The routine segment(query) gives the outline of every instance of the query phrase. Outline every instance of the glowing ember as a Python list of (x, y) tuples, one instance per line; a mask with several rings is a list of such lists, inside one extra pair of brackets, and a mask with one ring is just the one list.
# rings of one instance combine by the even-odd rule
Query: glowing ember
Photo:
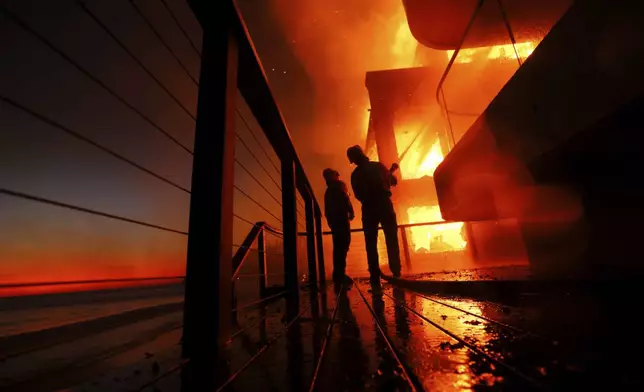
[[(463, 225), (462, 221), (453, 223), (414, 227), (410, 228), (411, 234), (411, 239), (414, 251), (420, 252), (426, 251), (437, 252), (463, 249), (467, 245), (462, 233)], [(412, 207), (407, 210), (409, 218), (409, 223), (418, 223), (443, 221), (440, 211), (438, 206), (420, 206), (418, 207)]]
[[(493, 60), (497, 59), (504, 60), (516, 60), (516, 56), (517, 52), (521, 59), (525, 59), (531, 55), (535, 48), (535, 44), (532, 42), (526, 42), (522, 43), (517, 43), (513, 49), (512, 44), (500, 45), (487, 47), (464, 49), (460, 50), (456, 59), (455, 58), (455, 63), (469, 63), (477, 59), (484, 59)], [(455, 50), (447, 50), (446, 54), (449, 60), (453, 55)]]

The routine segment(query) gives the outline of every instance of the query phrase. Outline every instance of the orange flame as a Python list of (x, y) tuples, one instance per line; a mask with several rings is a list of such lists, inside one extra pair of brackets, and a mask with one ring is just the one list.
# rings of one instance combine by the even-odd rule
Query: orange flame
[[(414, 251), (418, 252), (423, 250), (431, 252), (464, 249), (466, 242), (461, 235), (463, 224), (462, 222), (437, 225), (414, 227), (410, 228)], [(443, 159), (440, 143), (438, 138), (433, 144), (428, 153), (423, 156), (420, 148), (416, 147), (410, 150), (402, 161), (400, 167), (404, 179), (416, 179), (428, 176), (433, 176), (434, 172)], [(415, 206), (407, 209), (409, 223), (419, 223), (443, 221), (440, 211), (439, 206)]]
[(416, 49), (417, 51), (418, 44), (417, 40), (413, 37), (408, 25), (406, 16), (402, 7), (396, 16), (396, 20), (399, 21), (395, 36), (395, 40), (391, 49), (393, 56), (395, 59), (394, 68), (403, 68), (415, 66)]
[[(430, 252), (437, 252), (463, 249), (466, 245), (466, 242), (462, 235), (463, 222), (455, 222), (445, 224), (414, 227), (410, 228), (414, 251), (418, 252), (424, 250)], [(410, 223), (419, 223), (443, 221), (440, 211), (439, 206), (419, 206), (407, 208)]]
[[(525, 59), (533, 53), (535, 49), (535, 44), (532, 42), (525, 42), (514, 45), (510, 44), (476, 48), (460, 49), (454, 63), (470, 63), (476, 59), (501, 60), (516, 60), (518, 55), (520, 59)], [(455, 50), (447, 50), (446, 53), (448, 60), (454, 55)]]
[[(399, 163), (401, 176), (405, 180), (419, 179), (427, 176), (432, 177), (438, 165), (442, 162), (444, 157), (439, 140), (436, 139), (428, 150), (424, 144), (426, 140), (414, 139), (425, 124), (422, 122), (418, 123), (396, 125), (396, 137), (399, 155), (404, 155)], [(446, 224), (414, 227), (410, 228), (412, 242), (414, 251), (440, 251), (462, 249), (467, 245), (461, 234), (463, 223), (448, 223)], [(403, 11), (398, 16), (401, 24), (397, 30), (394, 44), (391, 50), (396, 59), (396, 64), (400, 67), (410, 67), (415, 65), (415, 57), (418, 43), (410, 31)], [(438, 206), (414, 206), (407, 209), (409, 223), (420, 223), (442, 221), (442, 217)]]
[[(418, 41), (414, 38), (408, 25), (404, 10), (402, 4), (390, 22), (390, 26), (396, 26), (394, 39), (388, 49), (390, 54), (390, 69), (396, 69), (412, 67), (416, 64), (416, 53), (418, 46)], [(370, 117), (369, 111), (365, 107), (364, 124), (365, 124), (363, 136), (366, 136), (368, 128), (368, 122)]]
[(428, 176), (433, 176), (434, 172), (438, 166), (443, 160), (443, 155), (438, 138), (431, 147), (429, 151), (423, 155), (425, 149), (423, 149), (418, 144), (418, 142), (414, 142), (415, 145), (411, 147), (400, 163), (400, 169), (403, 179), (416, 179)]

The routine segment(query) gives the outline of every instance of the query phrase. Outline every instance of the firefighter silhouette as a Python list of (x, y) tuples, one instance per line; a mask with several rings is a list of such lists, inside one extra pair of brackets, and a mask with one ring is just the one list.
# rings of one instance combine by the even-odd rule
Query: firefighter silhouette
[(379, 281), (381, 274), (377, 245), (378, 237), (378, 224), (382, 226), (384, 233), (390, 269), (395, 278), (400, 276), (401, 268), (397, 221), (396, 215), (392, 201), (390, 188), (398, 183), (392, 172), (397, 167), (392, 165), (392, 170), (387, 169), (381, 162), (371, 162), (359, 146), (352, 146), (347, 151), (347, 156), (350, 162), (356, 166), (351, 176), (351, 183), (354, 195), (362, 204), (362, 219), (369, 271), (372, 281)]
[(332, 231), (333, 251), (333, 279), (337, 281), (345, 280), (346, 260), (351, 240), (350, 221), (354, 219), (354, 210), (348, 192), (346, 184), (340, 180), (338, 172), (328, 168), (323, 171), (323, 176), (327, 185), (327, 189), (324, 196), (325, 210), (325, 215), (328, 224)]

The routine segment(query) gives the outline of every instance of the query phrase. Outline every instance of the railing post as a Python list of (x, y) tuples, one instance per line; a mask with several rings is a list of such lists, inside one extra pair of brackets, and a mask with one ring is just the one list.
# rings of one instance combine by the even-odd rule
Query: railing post
[(237, 46), (231, 31), (231, 17), (224, 17), (219, 24), (211, 24), (204, 30), (194, 149), (185, 286), (185, 302), (183, 336), (183, 358), (207, 360), (216, 357), (219, 343), (228, 336), (231, 327), (232, 227), (235, 128), (234, 124), (237, 87)]
[(296, 178), (294, 160), (289, 156), (281, 157), (282, 204), (283, 240), (284, 276), (285, 289), (289, 290), (289, 294), (295, 298), (299, 297), (298, 264), (297, 237), (297, 223)]
[(410, 248), (407, 233), (407, 229), (406, 227), (402, 227), (401, 229), (400, 227), (401, 233), (401, 237), (403, 248), (403, 253), (405, 261), (405, 265), (407, 270), (407, 272), (411, 271), (412, 266), (411, 265)]
[(263, 228), (259, 233), (257, 242), (258, 250), (258, 260), (259, 282), (259, 289), (260, 297), (263, 298), (266, 296), (267, 281), (267, 277), (266, 272), (267, 271), (266, 264), (266, 246), (265, 231)]
[(314, 216), (314, 207), (313, 198), (310, 191), (305, 200), (305, 204), (306, 212), (305, 210), (306, 226), (307, 251), (309, 282), (311, 287), (317, 289), (316, 250), (315, 225)]
[(320, 281), (320, 285), (323, 289), (326, 284), (325, 264), (324, 255), (323, 239), (322, 222), (322, 215), (319, 206), (316, 202), (314, 206), (315, 228), (315, 234), (317, 246), (318, 273)]

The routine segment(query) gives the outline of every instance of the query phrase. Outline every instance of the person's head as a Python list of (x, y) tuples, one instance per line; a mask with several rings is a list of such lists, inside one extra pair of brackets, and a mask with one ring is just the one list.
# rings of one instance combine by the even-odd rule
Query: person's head
[(350, 163), (358, 165), (359, 165), (370, 160), (369, 159), (365, 154), (360, 146), (356, 145), (354, 145), (347, 150), (347, 156), (350, 162)]
[(328, 168), (325, 168), (322, 173), (324, 178), (327, 183), (339, 180), (339, 176), (340, 176), (338, 172), (332, 169)]

